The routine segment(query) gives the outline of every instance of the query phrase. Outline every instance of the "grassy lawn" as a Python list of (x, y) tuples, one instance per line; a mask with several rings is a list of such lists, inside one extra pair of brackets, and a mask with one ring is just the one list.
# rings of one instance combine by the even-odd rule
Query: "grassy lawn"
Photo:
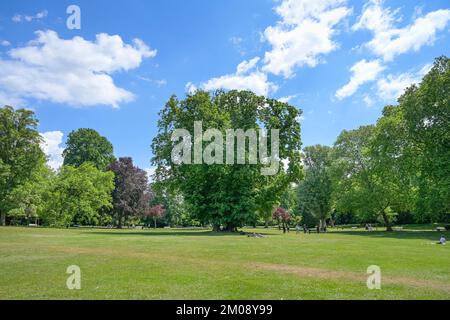
[[(426, 230), (414, 231), (407, 230), (390, 233), (358, 230), (339, 231), (326, 234), (282, 234), (277, 230), (257, 229), (267, 234), (267, 238), (251, 238), (241, 235), (214, 233), (207, 230), (147, 230), (55, 229), (2, 227), (0, 231), (0, 299), (281, 299), (450, 299), (450, 245), (444, 246), (434, 245), (441, 233)], [(82, 290), (68, 290), (66, 286), (66, 268), (70, 265), (80, 265), (82, 276)], [(369, 265), (379, 265), (382, 272), (382, 290), (368, 290), (366, 286), (366, 270)], [(447, 240), (450, 234), (446, 232)]]

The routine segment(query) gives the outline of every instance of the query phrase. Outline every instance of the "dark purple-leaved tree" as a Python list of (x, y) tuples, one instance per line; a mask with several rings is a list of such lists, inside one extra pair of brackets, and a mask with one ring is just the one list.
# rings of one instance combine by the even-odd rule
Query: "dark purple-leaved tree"
[(116, 224), (119, 229), (123, 226), (127, 224), (130, 217), (141, 216), (149, 206), (149, 200), (148, 179), (145, 171), (133, 165), (132, 157), (122, 157), (112, 163), (109, 168), (115, 175), (115, 188), (113, 192), (113, 215)]

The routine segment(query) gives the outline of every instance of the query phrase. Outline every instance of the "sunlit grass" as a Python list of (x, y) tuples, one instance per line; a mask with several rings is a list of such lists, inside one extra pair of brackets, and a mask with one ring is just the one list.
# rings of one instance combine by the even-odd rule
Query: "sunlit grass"
[[(211, 232), (207, 230), (164, 229), (152, 230), (58, 229), (0, 227), (0, 299), (246, 299), (450, 299), (450, 246), (442, 246), (434, 244), (442, 234), (434, 231), (397, 231), (389, 234), (383, 231), (369, 232), (358, 230), (346, 230), (324, 234), (298, 234), (294, 231), (284, 235), (276, 229), (259, 229), (255, 231), (267, 234), (266, 238), (251, 238), (244, 235)], [(82, 290), (67, 290), (66, 285), (66, 268), (70, 265), (77, 265), (81, 268)], [(379, 265), (382, 272), (382, 290), (368, 290), (366, 286), (368, 265)]]

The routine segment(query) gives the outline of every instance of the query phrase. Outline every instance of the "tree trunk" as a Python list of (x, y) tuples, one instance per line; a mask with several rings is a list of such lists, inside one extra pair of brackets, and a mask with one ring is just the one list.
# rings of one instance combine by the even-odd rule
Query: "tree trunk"
[(122, 229), (122, 218), (120, 214), (118, 217), (118, 222), (117, 227), (118, 229)]
[(386, 231), (390, 231), (389, 232), (393, 231), (393, 230), (387, 215), (384, 211), (383, 209), (382, 215), (384, 222), (386, 226)]
[(157, 228), (156, 219), (157, 218), (153, 218), (154, 222), (154, 229), (156, 229)]
[(3, 213), (0, 213), (0, 224), (1, 226), (5, 226), (6, 224), (6, 217), (5, 213), (1, 212)]
[(231, 225), (227, 225), (225, 228), (226, 231), (231, 232), (235, 232), (237, 231), (237, 227), (233, 225), (229, 224)]

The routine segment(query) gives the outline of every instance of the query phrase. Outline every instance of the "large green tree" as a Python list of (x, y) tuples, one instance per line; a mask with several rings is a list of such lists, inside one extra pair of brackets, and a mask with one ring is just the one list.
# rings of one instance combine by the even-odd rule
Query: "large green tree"
[(93, 129), (82, 128), (69, 133), (66, 148), (63, 153), (64, 159), (64, 165), (69, 165), (77, 167), (86, 162), (90, 162), (100, 170), (104, 170), (114, 161), (113, 148), (112, 144), (108, 140)]
[(335, 160), (333, 164), (335, 199), (338, 211), (345, 212), (353, 212), (357, 214), (361, 221), (372, 221), (379, 218), (383, 221), (388, 231), (392, 231), (392, 224), (395, 213), (393, 209), (402, 207), (405, 200), (404, 195), (404, 190), (409, 188), (409, 184), (403, 185), (399, 178), (400, 172), (396, 172), (395, 155), (386, 153), (386, 151), (380, 152), (381, 148), (386, 148), (386, 137), (380, 135), (378, 128), (372, 124), (354, 130), (342, 132), (335, 143)]
[(311, 216), (316, 222), (321, 230), (326, 224), (326, 219), (331, 215), (332, 191), (332, 183), (330, 175), (331, 155), (331, 148), (326, 146), (318, 145), (303, 148), (303, 158), (305, 170), (305, 179), (300, 182), (298, 190), (299, 195), (299, 199), (298, 203), (300, 212), (304, 215), (305, 221), (308, 221), (307, 216)]
[(95, 225), (101, 224), (103, 219), (102, 214), (105, 210), (112, 207), (112, 203), (111, 194), (114, 188), (114, 174), (109, 171), (106, 172), (98, 170), (92, 163), (84, 163), (78, 167), (68, 166), (63, 166), (57, 176), (52, 182), (44, 198), (45, 205), (41, 215), (44, 224), (52, 226), (69, 226), (70, 224)]
[(425, 76), (420, 84), (411, 86), (399, 99), (399, 108), (404, 120), (409, 145), (414, 157), (408, 161), (412, 164), (410, 173), (414, 176), (416, 191), (416, 216), (423, 221), (430, 220), (437, 221), (449, 218), (450, 214), (450, 94), (450, 61), (448, 57), (442, 56), (437, 59), (429, 73)]
[(10, 207), (9, 198), (9, 194), (19, 186), (28, 181), (33, 172), (45, 161), (44, 155), (40, 148), (41, 138), (37, 130), (37, 126), (38, 122), (32, 110), (20, 109), (16, 110), (8, 105), (0, 109), (0, 224), (5, 226), (5, 220), (8, 208)]
[[(157, 167), (155, 184), (163, 183), (172, 189), (181, 192), (194, 218), (205, 224), (212, 224), (216, 229), (221, 225), (226, 229), (231, 231), (244, 224), (254, 224), (257, 218), (257, 212), (269, 218), (273, 208), (291, 182), (298, 182), (301, 178), (300, 151), (301, 147), (299, 117), (302, 112), (292, 106), (275, 100), (257, 96), (248, 91), (231, 91), (226, 93), (222, 91), (211, 94), (201, 90), (181, 101), (172, 97), (161, 112), (158, 123), (159, 131), (152, 144), (154, 156), (153, 162)], [(171, 157), (172, 151), (178, 141), (170, 140), (175, 129), (185, 129), (189, 136), (194, 137), (194, 125), (195, 121), (202, 121), (203, 130), (210, 129), (217, 129), (216, 133), (225, 137), (227, 133), (227, 129), (232, 130), (240, 129), (245, 132), (250, 129), (280, 129), (279, 160), (289, 163), (286, 172), (282, 169), (273, 175), (261, 175), (261, 168), (268, 166), (261, 163), (250, 164), (250, 159), (254, 159), (249, 147), (242, 155), (241, 163), (225, 164), (225, 149), (227, 145), (225, 138), (221, 141), (223, 146), (222, 150), (214, 150), (214, 156), (217, 161), (209, 164), (204, 163), (191, 165), (174, 163)], [(208, 151), (208, 147), (213, 139), (220, 139), (216, 136), (209, 141), (200, 141), (203, 150)], [(234, 152), (236, 156), (237, 140), (233, 136)], [(269, 136), (267, 145), (271, 146), (271, 137)]]

